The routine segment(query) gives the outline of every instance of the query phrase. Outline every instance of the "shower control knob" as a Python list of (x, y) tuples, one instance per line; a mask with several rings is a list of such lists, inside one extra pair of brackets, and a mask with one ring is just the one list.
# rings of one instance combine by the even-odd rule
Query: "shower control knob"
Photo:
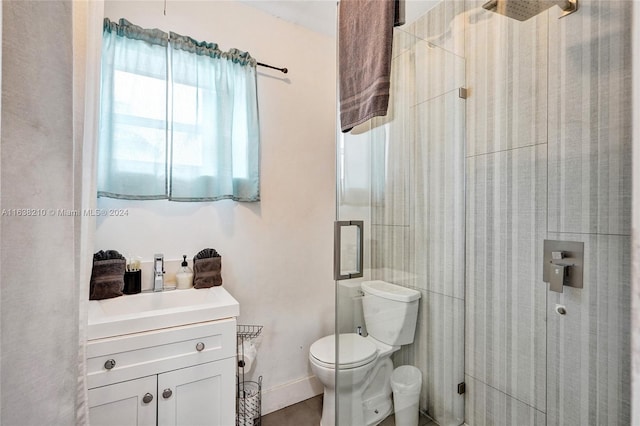
[(105, 362), (104, 367), (105, 369), (110, 370), (115, 367), (116, 363), (117, 362), (113, 359), (110, 359)]
[(172, 390), (169, 388), (168, 388), (164, 390), (162, 394), (163, 398), (167, 399), (171, 397), (172, 395)]
[(205, 344), (202, 342), (198, 342), (196, 345), (196, 349), (199, 353), (200, 352), (205, 349)]
[(146, 393), (143, 397), (143, 402), (148, 404), (149, 403), (153, 400), (153, 395), (150, 393)]

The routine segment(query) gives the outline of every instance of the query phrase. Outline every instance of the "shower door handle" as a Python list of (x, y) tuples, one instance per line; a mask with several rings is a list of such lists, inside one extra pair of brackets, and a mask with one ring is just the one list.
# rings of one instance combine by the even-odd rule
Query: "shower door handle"
[[(363, 221), (336, 221), (334, 224), (334, 280), (342, 280), (361, 277), (363, 276), (363, 254), (364, 244)], [(354, 227), (355, 235), (355, 239), (347, 245), (348, 253), (343, 253), (343, 238), (345, 235), (342, 228)], [(350, 262), (347, 266), (342, 258), (343, 254), (354, 254), (356, 258), (355, 262)], [(344, 271), (343, 268), (349, 268)]]

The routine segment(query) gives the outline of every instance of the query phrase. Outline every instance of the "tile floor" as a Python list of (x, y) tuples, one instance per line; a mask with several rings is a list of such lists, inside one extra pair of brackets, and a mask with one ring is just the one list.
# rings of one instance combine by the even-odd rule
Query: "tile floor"
[[(293, 405), (271, 413), (262, 417), (261, 426), (319, 426), (322, 412), (322, 395), (317, 396), (306, 400)], [(424, 416), (420, 416), (419, 426), (438, 426), (432, 420)], [(390, 414), (379, 426), (395, 426), (394, 416)]]

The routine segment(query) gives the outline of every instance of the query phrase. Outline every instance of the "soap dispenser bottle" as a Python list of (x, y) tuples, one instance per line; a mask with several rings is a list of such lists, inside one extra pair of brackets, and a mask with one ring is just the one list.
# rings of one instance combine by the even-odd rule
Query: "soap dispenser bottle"
[(193, 273), (192, 269), (188, 265), (186, 259), (186, 255), (183, 255), (183, 262), (181, 263), (181, 267), (177, 273), (176, 272), (177, 289), (187, 289), (192, 287), (193, 283)]

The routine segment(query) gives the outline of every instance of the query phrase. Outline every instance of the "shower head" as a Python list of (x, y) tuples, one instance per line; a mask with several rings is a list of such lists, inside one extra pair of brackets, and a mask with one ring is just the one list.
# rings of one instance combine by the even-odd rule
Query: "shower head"
[(484, 9), (507, 16), (507, 17), (521, 21), (527, 20), (535, 16), (553, 6), (558, 5), (563, 11), (561, 18), (578, 10), (577, 0), (490, 0), (482, 6)]

